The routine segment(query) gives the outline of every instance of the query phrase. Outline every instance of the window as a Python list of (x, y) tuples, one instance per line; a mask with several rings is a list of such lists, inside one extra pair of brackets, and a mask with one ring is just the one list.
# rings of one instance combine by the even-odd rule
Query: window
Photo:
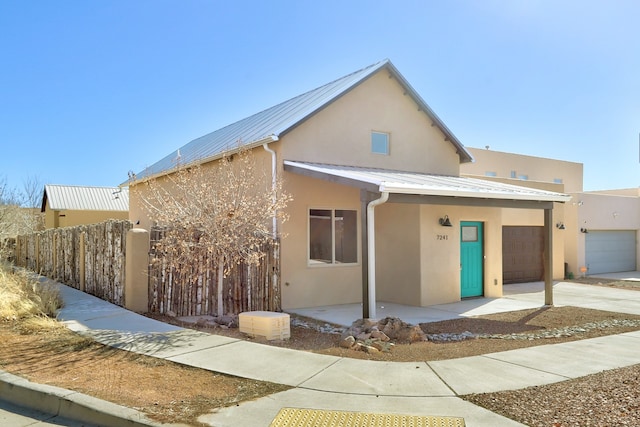
[(389, 153), (389, 133), (373, 132), (371, 134), (371, 149), (372, 153), (388, 155)]
[(485, 176), (490, 177), (496, 177), (497, 175), (497, 173), (493, 171), (486, 171), (485, 174)]
[(554, 177), (553, 182), (557, 184), (561, 184), (563, 183), (563, 179), (561, 178), (555, 178)]
[(463, 226), (462, 229), (461, 234), (461, 238), (462, 242), (477, 242), (478, 240), (478, 227), (476, 226)]
[(309, 214), (309, 259), (311, 264), (334, 264), (357, 263), (357, 211), (353, 210), (310, 209)]
[(518, 175), (518, 179), (523, 180), (528, 180), (528, 175), (524, 174), (520, 174), (522, 175)]

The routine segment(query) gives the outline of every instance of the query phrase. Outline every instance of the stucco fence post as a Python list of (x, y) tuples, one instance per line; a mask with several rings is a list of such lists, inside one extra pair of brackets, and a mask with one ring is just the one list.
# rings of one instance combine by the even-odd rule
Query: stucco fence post
[(124, 298), (125, 304), (125, 308), (135, 312), (148, 312), (148, 257), (150, 241), (150, 233), (146, 229), (134, 228), (127, 232), (126, 239), (125, 280), (125, 293)]

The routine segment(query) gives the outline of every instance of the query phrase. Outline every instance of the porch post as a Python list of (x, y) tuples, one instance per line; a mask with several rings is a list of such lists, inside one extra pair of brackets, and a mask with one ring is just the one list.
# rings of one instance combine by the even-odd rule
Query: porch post
[(553, 254), (552, 250), (553, 246), (553, 211), (551, 207), (550, 209), (544, 209), (544, 268), (545, 290), (545, 305), (549, 306), (553, 306)]
[(368, 304), (369, 294), (368, 265), (368, 235), (367, 230), (368, 226), (367, 211), (368, 202), (372, 199), (371, 193), (365, 190), (360, 190), (361, 208), (361, 257), (362, 281), (362, 318), (365, 319), (369, 318), (369, 308)]

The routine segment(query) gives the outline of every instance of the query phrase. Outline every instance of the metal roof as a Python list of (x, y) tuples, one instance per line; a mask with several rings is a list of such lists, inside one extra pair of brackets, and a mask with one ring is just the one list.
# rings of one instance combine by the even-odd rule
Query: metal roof
[(49, 208), (53, 210), (82, 210), (105, 211), (129, 211), (129, 195), (128, 188), (124, 187), (99, 187), (79, 186), (59, 185), (47, 184), (45, 186), (41, 211), (44, 211), (48, 200)]
[(571, 199), (571, 195), (490, 181), (465, 177), (437, 175), (400, 171), (298, 162), (284, 160), (285, 170), (315, 173), (316, 176), (337, 177), (343, 179), (344, 183), (367, 189), (371, 191), (401, 194), (491, 199), (557, 202), (566, 202)]
[(221, 156), (226, 152), (237, 150), (239, 145), (248, 147), (278, 140), (283, 135), (326, 106), (355, 87), (380, 70), (384, 68), (401, 83), (407, 93), (412, 96), (420, 108), (444, 134), (447, 140), (455, 146), (462, 162), (472, 161), (471, 155), (410, 85), (388, 59), (362, 69), (315, 89), (208, 134), (193, 140), (137, 174), (137, 178), (146, 178), (163, 174), (176, 167), (178, 163), (182, 165), (212, 160)]

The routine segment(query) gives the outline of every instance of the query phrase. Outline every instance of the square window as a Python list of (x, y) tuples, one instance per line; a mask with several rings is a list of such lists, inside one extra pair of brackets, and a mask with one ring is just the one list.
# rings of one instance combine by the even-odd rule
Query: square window
[(309, 209), (309, 263), (314, 264), (340, 264), (357, 263), (357, 247), (358, 243), (357, 236), (357, 211), (353, 210)]
[(478, 227), (476, 226), (463, 226), (461, 232), (461, 238), (462, 242), (477, 242), (478, 240)]
[(389, 154), (389, 133), (373, 132), (371, 134), (371, 149), (372, 153), (387, 155)]

